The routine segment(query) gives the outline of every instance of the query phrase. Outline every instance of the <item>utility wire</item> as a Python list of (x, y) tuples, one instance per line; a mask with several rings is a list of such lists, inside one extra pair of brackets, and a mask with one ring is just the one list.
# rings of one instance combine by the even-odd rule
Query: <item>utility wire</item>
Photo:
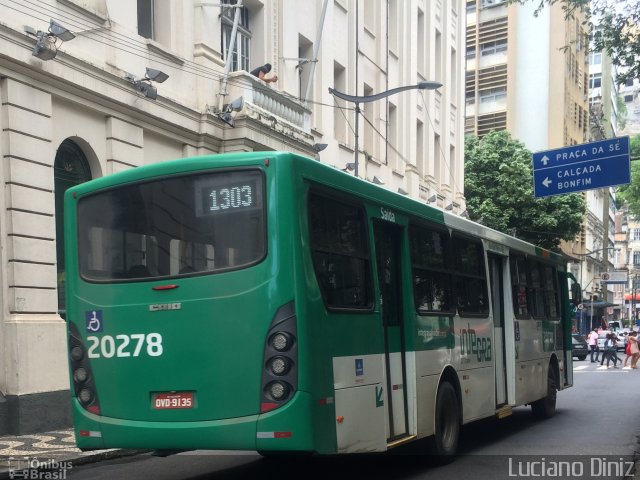
[[(80, 17), (72, 13), (66, 14), (27, 0), (22, 1), (32, 5), (34, 10), (41, 9), (38, 13), (47, 16), (43, 19), (33, 15), (33, 11), (25, 12), (12, 7), (0, 1), (0, 4), (43, 22), (47, 22), (47, 17), (55, 16), (71, 29), (76, 28), (90, 30), (84, 37), (96, 42), (145, 59), (150, 58), (155, 60), (158, 64), (178, 69), (175, 64), (169, 62), (162, 56), (149, 51), (145, 43), (112, 30), (107, 34), (95, 30), (104, 26), (93, 23), (88, 24)], [(180, 69), (186, 73), (200, 77), (214, 80), (218, 80), (223, 77), (216, 71), (192, 62), (185, 61), (186, 68)], [(344, 111), (354, 111), (355, 109), (339, 105), (334, 97), (334, 105), (309, 100), (308, 103), (339, 109), (352, 133), (356, 133)], [(390, 148), (406, 163), (411, 163), (395, 146), (389, 144)], [(380, 138), (386, 141), (385, 137), (367, 118), (363, 116), (366, 122), (370, 125)], [(283, 91), (278, 92), (297, 101), (297, 98)], [(257, 90), (272, 91), (269, 87), (253, 87)], [(72, 17), (80, 19), (78, 24)], [(84, 33), (83, 31), (77, 31), (76, 35)], [(231, 80), (228, 84), (235, 84)], [(16, 0), (4, 0), (16, 2)]]
[(399, 157), (403, 162), (407, 164), (411, 164), (411, 162), (398, 150), (390, 143), (389, 144), (388, 140), (364, 115), (363, 118), (367, 124), (369, 124), (373, 130), (377, 133), (380, 138), (385, 141), (389, 148), (391, 148)]
[[(50, 18), (55, 16), (71, 31), (76, 30), (76, 35), (83, 34), (83, 37), (101, 44), (146, 60), (152, 60), (161, 65), (203, 78), (215, 81), (222, 79), (223, 75), (212, 69), (194, 62), (182, 59), (182, 65), (178, 66), (168, 60), (162, 55), (149, 51), (146, 43), (111, 30), (107, 34), (95, 29), (102, 29), (106, 27), (94, 23), (88, 24), (72, 17), (81, 18), (75, 14), (57, 11), (39, 3), (32, 2), (28, 0), (4, 0), (16, 4), (20, 7), (27, 8), (24, 4), (29, 4), (33, 7), (28, 11), (21, 10), (0, 1), (0, 5), (4, 6), (17, 12), (46, 23), (49, 19), (38, 17), (34, 12)], [(278, 93), (291, 100), (300, 101), (297, 97), (287, 92), (278, 90)], [(254, 91), (273, 92), (270, 87), (254, 85)], [(335, 108), (332, 104), (309, 100), (307, 103)], [(228, 84), (240, 87), (246, 86), (245, 82), (230, 80)]]
[(333, 99), (335, 104), (334, 108), (337, 108), (342, 114), (345, 119), (346, 122), (352, 132), (355, 136), (355, 131), (353, 127), (351, 125), (347, 117), (344, 112), (345, 110), (349, 110), (353, 111), (356, 109), (353, 109), (345, 107), (340, 106), (337, 102), (336, 98), (334, 96)]
[[(160, 54), (149, 51), (147, 43), (110, 29), (108, 35), (101, 29), (105, 29), (104, 25), (89, 23), (83, 17), (72, 12), (65, 12), (49, 7), (45, 4), (35, 2), (28, 0), (0, 0), (0, 5), (45, 23), (52, 17), (59, 19), (70, 31), (76, 30), (75, 34), (101, 44), (146, 60), (151, 60), (160, 65), (202, 78), (217, 81), (223, 78), (222, 74), (210, 68), (182, 58), (182, 65), (178, 66), (168, 60)], [(345, 110), (350, 111), (355, 109), (340, 106), (334, 97), (334, 105), (316, 101), (308, 100), (307, 103), (334, 108), (338, 108), (344, 117), (349, 128), (355, 135), (355, 131), (345, 114)], [(363, 119), (367, 122), (380, 138), (384, 140), (405, 164), (412, 164), (396, 147), (389, 143), (385, 136), (363, 115)], [(453, 185), (457, 188), (450, 168), (440, 144), (441, 154)], [(254, 85), (253, 90), (265, 92), (273, 92), (272, 88)], [(278, 93), (287, 98), (298, 101), (297, 97), (279, 89)], [(424, 96), (424, 92), (421, 92), (426, 113), (433, 130), (436, 131), (429, 115)], [(240, 87), (245, 86), (244, 82), (230, 80), (228, 84)], [(16, 6), (7, 5), (6, 1), (10, 2)]]

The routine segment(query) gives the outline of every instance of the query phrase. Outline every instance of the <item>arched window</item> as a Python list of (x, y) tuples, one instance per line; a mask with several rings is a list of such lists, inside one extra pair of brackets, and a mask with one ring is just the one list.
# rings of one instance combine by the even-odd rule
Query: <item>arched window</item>
[(64, 318), (66, 313), (65, 292), (64, 240), (64, 193), (69, 188), (92, 179), (90, 168), (87, 159), (80, 147), (74, 142), (68, 139), (63, 141), (59, 147), (55, 158), (54, 169), (55, 210), (56, 226), (56, 245), (57, 279), (58, 307), (59, 314)]

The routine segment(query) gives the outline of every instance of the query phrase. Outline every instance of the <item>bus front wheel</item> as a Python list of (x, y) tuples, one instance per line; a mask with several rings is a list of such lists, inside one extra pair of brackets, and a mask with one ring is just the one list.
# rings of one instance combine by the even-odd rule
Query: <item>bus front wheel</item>
[(434, 435), (429, 438), (429, 454), (433, 456), (435, 461), (440, 464), (445, 464), (453, 461), (457, 448), (460, 431), (460, 416), (459, 403), (455, 389), (451, 383), (445, 381), (439, 387), (436, 398), (434, 425)]
[(551, 417), (554, 415), (556, 407), (557, 389), (557, 382), (555, 372), (553, 365), (549, 365), (547, 380), (547, 395), (531, 404), (533, 415), (540, 419), (546, 419)]

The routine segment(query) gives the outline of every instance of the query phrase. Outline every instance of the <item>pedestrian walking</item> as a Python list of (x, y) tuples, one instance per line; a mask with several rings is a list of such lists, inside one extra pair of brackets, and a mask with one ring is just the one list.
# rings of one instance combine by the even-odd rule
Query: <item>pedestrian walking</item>
[(615, 333), (610, 332), (606, 334), (606, 338), (604, 346), (604, 350), (600, 365), (603, 365), (606, 357), (607, 363), (607, 368), (611, 367), (610, 366), (610, 361), (613, 360), (614, 364), (614, 368), (617, 368), (617, 364), (620, 359), (617, 357), (616, 350), (617, 341)]
[(628, 337), (627, 340), (625, 348), (625, 358), (623, 363), (623, 367), (626, 367), (629, 358), (633, 358), (633, 354), (631, 352), (631, 344), (630, 337)]
[[(590, 350), (590, 355), (591, 363), (599, 362), (599, 354), (597, 342), (598, 338), (598, 333), (595, 328), (588, 334), (588, 343)], [(594, 352), (597, 355), (594, 361)]]
[(640, 349), (638, 343), (637, 332), (631, 331), (628, 337), (628, 342), (630, 346), (630, 352), (632, 357), (631, 362), (631, 368), (636, 370), (638, 360), (640, 357)]

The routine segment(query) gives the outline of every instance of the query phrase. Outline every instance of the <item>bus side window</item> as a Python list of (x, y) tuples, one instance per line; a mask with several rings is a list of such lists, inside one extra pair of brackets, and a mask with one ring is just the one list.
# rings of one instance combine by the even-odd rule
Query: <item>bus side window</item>
[(529, 294), (527, 276), (527, 264), (524, 256), (511, 254), (510, 259), (511, 281), (512, 289), (512, 294), (514, 313), (516, 318), (523, 319), (530, 317), (529, 308)]
[(455, 291), (457, 307), (460, 314), (480, 315), (485, 316), (489, 314), (489, 308), (487, 292), (487, 283), (484, 265), (484, 256), (482, 242), (455, 235), (453, 235), (453, 255), (455, 262)]
[(310, 243), (314, 269), (325, 305), (329, 308), (360, 309), (370, 309), (372, 305), (372, 276), (370, 272), (371, 265), (367, 240), (365, 216), (362, 208), (342, 203), (313, 193), (309, 198), (308, 217)]
[(529, 264), (530, 282), (532, 301), (532, 313), (534, 317), (539, 319), (545, 317), (544, 292), (542, 283), (543, 279), (541, 269), (541, 264), (538, 262), (530, 259)]
[(453, 309), (450, 260), (450, 240), (448, 232), (430, 229), (422, 226), (411, 225), (409, 232), (413, 278), (414, 304), (417, 312), (423, 314), (429, 312), (452, 313)]
[(557, 274), (556, 269), (549, 265), (543, 265), (543, 284), (544, 298), (545, 312), (548, 318), (552, 320), (559, 320), (560, 316), (557, 282)]

